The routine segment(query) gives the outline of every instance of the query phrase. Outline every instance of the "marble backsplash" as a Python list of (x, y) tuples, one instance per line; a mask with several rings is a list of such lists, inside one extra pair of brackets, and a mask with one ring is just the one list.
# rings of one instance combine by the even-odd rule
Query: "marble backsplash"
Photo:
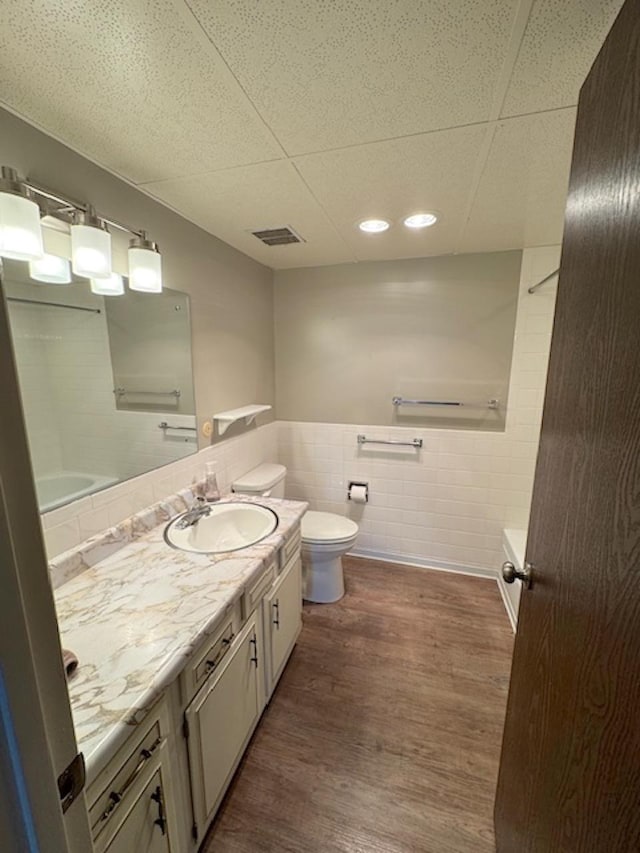
[(165, 524), (175, 516), (187, 510), (192, 506), (197, 494), (201, 494), (204, 487), (203, 480), (145, 508), (115, 525), (93, 536), (76, 546), (49, 560), (49, 569), (52, 586), (54, 590), (113, 554), (126, 545), (140, 538), (161, 524)]

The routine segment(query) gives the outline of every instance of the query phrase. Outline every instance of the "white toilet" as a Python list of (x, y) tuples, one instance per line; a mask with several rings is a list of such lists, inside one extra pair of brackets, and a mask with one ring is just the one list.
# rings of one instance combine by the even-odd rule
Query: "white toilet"
[[(302, 540), (303, 596), (308, 602), (329, 603), (339, 600), (344, 594), (344, 583), (342, 557), (355, 545), (359, 527), (354, 521), (333, 513), (308, 511), (303, 518), (301, 526)], [(286, 469), (283, 465), (264, 463), (239, 478), (232, 484), (233, 493), (280, 498), (284, 497)]]

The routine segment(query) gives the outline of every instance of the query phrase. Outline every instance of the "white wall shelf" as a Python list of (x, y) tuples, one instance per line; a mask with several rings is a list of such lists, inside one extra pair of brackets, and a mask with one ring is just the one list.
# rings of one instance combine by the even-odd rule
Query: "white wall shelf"
[(218, 413), (213, 415), (213, 420), (218, 422), (218, 431), (219, 435), (223, 435), (234, 422), (244, 419), (246, 426), (250, 425), (258, 414), (271, 410), (273, 406), (269, 405), (254, 404), (236, 409)]

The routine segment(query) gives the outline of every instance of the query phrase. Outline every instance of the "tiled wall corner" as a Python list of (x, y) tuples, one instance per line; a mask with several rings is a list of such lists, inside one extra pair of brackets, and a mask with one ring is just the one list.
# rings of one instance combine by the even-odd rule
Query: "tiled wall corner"
[[(555, 300), (555, 285), (546, 286), (531, 296), (526, 289), (558, 266), (559, 247), (524, 250), (505, 433), (309, 423), (280, 422), (278, 428), (278, 460), (288, 468), (287, 497), (309, 500), (311, 508), (348, 515), (360, 524), (358, 551), (453, 567), (496, 571), (503, 560), (501, 541), (503, 527), (527, 527), (537, 451)], [(422, 451), (358, 445), (355, 437), (361, 432), (373, 437), (398, 439), (423, 438)], [(364, 480), (370, 484), (370, 503), (356, 506), (346, 499), (349, 480)]]

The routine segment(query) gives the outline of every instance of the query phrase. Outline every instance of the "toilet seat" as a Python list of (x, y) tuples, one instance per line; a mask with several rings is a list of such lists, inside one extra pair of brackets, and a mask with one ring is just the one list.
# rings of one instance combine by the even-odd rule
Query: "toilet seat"
[(321, 545), (345, 543), (355, 538), (358, 533), (358, 526), (354, 521), (334, 513), (311, 511), (307, 511), (302, 520), (301, 527), (302, 543)]

